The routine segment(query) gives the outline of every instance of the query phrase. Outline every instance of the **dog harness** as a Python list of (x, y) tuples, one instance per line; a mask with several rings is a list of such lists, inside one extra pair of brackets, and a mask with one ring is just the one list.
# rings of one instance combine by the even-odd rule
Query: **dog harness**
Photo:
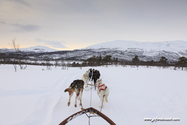
[(104, 90), (106, 90), (107, 86), (104, 84), (98, 86), (99, 91)]

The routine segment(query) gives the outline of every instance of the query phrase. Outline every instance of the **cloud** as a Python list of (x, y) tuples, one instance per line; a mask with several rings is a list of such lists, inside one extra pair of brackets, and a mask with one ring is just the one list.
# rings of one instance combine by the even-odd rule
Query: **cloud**
[(93, 0), (81, 0), (77, 1), (73, 0), (56, 0), (55, 2), (52, 0), (46, 0), (49, 2), (44, 1), (40, 2), (39, 5), (40, 7), (41, 5), (41, 10), (44, 9), (42, 10), (48, 13), (63, 14), (67, 15), (66, 14), (70, 15), (69, 14), (77, 15), (78, 14), (84, 15), (85, 13), (86, 15), (88, 14), (92, 14), (99, 13), (97, 7), (96, 8), (95, 4)]
[(40, 30), (41, 27), (37, 25), (33, 25), (31, 24), (27, 25), (15, 24), (11, 24), (7, 23), (4, 21), (0, 21), (0, 24), (7, 25), (9, 25), (14, 27), (17, 29), (14, 31), (19, 32), (26, 32), (24, 31), (29, 32), (31, 32)]
[(31, 4), (23, 0), (8, 0), (10, 1), (24, 6), (31, 6)]
[(40, 26), (36, 25), (25, 25), (15, 24), (11, 24), (17, 28), (16, 32), (17, 31), (22, 31), (31, 32), (36, 31), (40, 29)]
[(0, 24), (8, 24), (6, 22), (2, 21), (0, 21)]
[(66, 43), (63, 41), (52, 41), (40, 39), (39, 38), (35, 40), (38, 42), (41, 42), (51, 46), (51, 47), (58, 48), (68, 48), (62, 44)]

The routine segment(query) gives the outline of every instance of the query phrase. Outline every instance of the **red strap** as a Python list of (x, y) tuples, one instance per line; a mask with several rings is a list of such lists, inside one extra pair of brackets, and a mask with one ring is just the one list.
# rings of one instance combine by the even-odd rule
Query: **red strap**
[(105, 85), (106, 84), (103, 84), (99, 86), (97, 87), (99, 88)]
[(104, 90), (108, 87), (107, 86), (103, 89), (104, 88), (99, 89), (99, 91)]
[[(99, 91), (104, 90), (108, 87), (104, 85), (106, 84), (101, 84), (103, 85), (98, 86)], [(100, 88), (104, 86), (105, 86), (105, 88)]]

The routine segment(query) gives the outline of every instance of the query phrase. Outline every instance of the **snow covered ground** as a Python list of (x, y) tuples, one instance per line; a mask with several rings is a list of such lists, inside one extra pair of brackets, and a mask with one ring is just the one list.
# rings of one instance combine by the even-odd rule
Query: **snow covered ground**
[[(109, 67), (93, 67), (100, 71), (102, 80), (109, 87), (110, 94), (108, 99), (110, 103), (105, 103), (102, 112), (118, 125), (150, 125), (154, 124), (161, 125), (187, 125), (187, 118), (187, 71), (177, 70), (173, 70), (173, 68), (164, 69), (155, 67), (150, 68), (142, 67), (120, 67), (111, 66)], [(68, 93), (64, 93), (64, 89), (68, 87), (73, 80), (78, 79), (82, 79), (82, 75), (91, 67), (77, 68), (70, 68), (67, 70), (63, 70), (60, 68), (52, 68), (52, 70), (46, 70), (46, 67), (36, 66), (29, 66), (24, 70), (19, 70), (15, 73), (12, 65), (0, 65), (0, 125), (57, 125), (71, 115), (81, 110), (79, 105), (76, 109), (74, 106), (75, 98), (75, 93), (71, 100), (71, 105), (67, 107), (68, 97), (69, 97)], [(85, 109), (91, 106), (99, 110), (100, 100), (95, 90), (90, 91), (83, 91), (83, 105)], [(86, 125), (88, 124), (88, 119), (86, 115), (81, 115), (68, 123), (68, 125), (73, 125), (77, 124)], [(181, 121), (158, 121), (156, 122), (144, 121), (144, 118), (179, 118)], [(91, 120), (91, 125), (99, 124), (106, 125), (109, 124), (100, 117), (93, 117)], [(90, 99), (92, 100), (90, 104)]]

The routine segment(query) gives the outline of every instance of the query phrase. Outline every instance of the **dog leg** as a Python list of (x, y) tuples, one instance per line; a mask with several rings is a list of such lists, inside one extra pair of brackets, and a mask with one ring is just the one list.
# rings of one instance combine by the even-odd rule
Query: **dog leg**
[(68, 107), (70, 104), (70, 102), (68, 102)]
[(69, 95), (69, 99), (68, 106), (70, 105), (71, 98), (73, 94), (73, 93)]
[(103, 108), (104, 106), (104, 97), (106, 96), (102, 96), (105, 94), (103, 93), (105, 92), (101, 91), (100, 90), (99, 95), (101, 103), (101, 106), (98, 107)]
[(79, 94), (80, 93), (76, 94), (75, 101), (75, 107), (77, 107), (77, 101)]
[(100, 98), (99, 93), (99, 89), (97, 89), (97, 94)]
[(80, 100), (80, 106), (82, 106), (82, 95), (83, 91), (82, 89), (79, 96)]
[(101, 96), (100, 95), (101, 106), (98, 107), (103, 108), (104, 107), (103, 104), (104, 100), (102, 99), (105, 99)]
[(96, 78), (94, 78), (94, 87), (96, 91)]
[(101, 106), (99, 106), (99, 108), (103, 108), (104, 106), (101, 98)]
[(85, 84), (85, 88), (89, 87), (88, 86), (88, 76), (87, 75), (89, 74), (85, 73), (82, 78), (82, 80), (83, 80)]
[(88, 82), (86, 80), (85, 84), (85, 88), (89, 87), (88, 86)]

